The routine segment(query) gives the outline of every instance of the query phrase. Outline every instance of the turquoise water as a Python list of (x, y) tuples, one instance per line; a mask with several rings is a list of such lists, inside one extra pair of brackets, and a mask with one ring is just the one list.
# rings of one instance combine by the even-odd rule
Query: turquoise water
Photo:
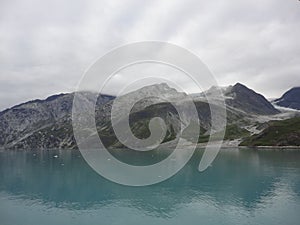
[[(146, 187), (127, 187), (112, 183), (106, 180), (94, 172), (85, 162), (78, 151), (26, 151), (20, 152), (4, 151), (0, 152), (0, 225), (70, 224), (137, 225), (161, 225), (227, 224), (292, 225), (300, 224), (300, 151), (263, 151), (228, 149), (223, 149), (209, 169), (202, 173), (196, 171), (203, 151), (197, 151), (189, 163), (178, 174), (166, 181), (158, 184)], [(118, 153), (118, 157), (122, 157), (122, 153)], [(127, 153), (124, 157), (130, 158)]]

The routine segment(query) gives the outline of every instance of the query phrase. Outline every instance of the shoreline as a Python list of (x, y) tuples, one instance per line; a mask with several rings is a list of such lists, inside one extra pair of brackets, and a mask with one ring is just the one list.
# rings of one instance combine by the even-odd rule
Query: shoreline
[(243, 148), (259, 149), (269, 149), (273, 148), (271, 149), (286, 150), (300, 150), (300, 146), (238, 146), (236, 147)]
[[(237, 145), (240, 143), (237, 141), (226, 141), (221, 144), (221, 148), (226, 148), (224, 149), (233, 148), (243, 149), (260, 150), (300, 150), (300, 146), (241, 146)], [(30, 151), (43, 150), (47, 151), (52, 150), (58, 150), (62, 151), (67, 150), (78, 150), (78, 148), (73, 149), (67, 148), (63, 148), (43, 149), (8, 149), (0, 147), (0, 152), (7, 151)], [(161, 149), (166, 148), (167, 148), (171, 149), (176, 147), (176, 143), (172, 142), (167, 143), (163, 143), (160, 147)], [(197, 148), (206, 148), (207, 144), (208, 143), (198, 143), (196, 147)], [(114, 148), (117, 149), (124, 149), (122, 148)], [(190, 145), (186, 145), (184, 146), (188, 146)]]

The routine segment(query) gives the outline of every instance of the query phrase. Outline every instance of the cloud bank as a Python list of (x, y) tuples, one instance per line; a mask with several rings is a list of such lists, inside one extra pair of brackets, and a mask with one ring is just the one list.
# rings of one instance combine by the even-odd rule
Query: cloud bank
[[(94, 1), (74, 0), (70, 1), (48, 0), (44, 1), (32, 0), (2, 0), (0, 4), (0, 110), (30, 99), (43, 98), (55, 93), (74, 91), (84, 72), (96, 59), (115, 47), (135, 41), (152, 40), (168, 41), (186, 48), (197, 54), (204, 63), (211, 69), (220, 85), (227, 85), (241, 82), (269, 97), (278, 97), (285, 91), (291, 87), (300, 85), (300, 2), (296, 0), (265, 0), (243, 1), (234, 0), (228, 1), (217, 0), (213, 1), (180, 0), (160, 1), (156, 0), (152, 1), (124, 0), (120, 1)], [(116, 92), (112, 84), (111, 93)]]

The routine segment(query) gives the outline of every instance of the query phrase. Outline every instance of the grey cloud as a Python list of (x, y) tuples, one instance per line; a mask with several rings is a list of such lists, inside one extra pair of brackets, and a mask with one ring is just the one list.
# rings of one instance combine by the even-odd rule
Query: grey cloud
[[(197, 54), (211, 69), (215, 75), (220, 85), (226, 85), (238, 82), (242, 82), (269, 97), (276, 97), (289, 88), (300, 84), (300, 43), (300, 5), (299, 1), (266, 0), (246, 1), (233, 0), (229, 1), (198, 1), (194, 0), (180, 1), (140, 1), (136, 0), (116, 1), (95, 1), (74, 0), (70, 1), (4, 0), (0, 4), (0, 110), (29, 99), (42, 98), (58, 92), (67, 92), (74, 91), (84, 71), (100, 56), (104, 54), (112, 48), (132, 41), (153, 40), (169, 41), (187, 48)], [(188, 82), (178, 76), (177, 80), (189, 86)]]

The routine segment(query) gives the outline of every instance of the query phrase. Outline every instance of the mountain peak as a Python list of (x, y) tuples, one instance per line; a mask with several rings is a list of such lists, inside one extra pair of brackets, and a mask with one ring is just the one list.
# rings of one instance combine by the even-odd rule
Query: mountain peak
[(300, 90), (300, 86), (297, 86), (290, 89), (291, 90), (296, 90), (294, 89), (299, 90)]
[(271, 103), (262, 95), (258, 93), (244, 85), (240, 83), (236, 83), (225, 95), (232, 98), (230, 98), (226, 99), (226, 103), (230, 106), (241, 109), (247, 113), (254, 113), (259, 115), (263, 115), (274, 114), (279, 113), (279, 111), (275, 109)]
[(232, 88), (237, 89), (244, 88), (242, 89), (252, 90), (250, 89), (245, 85), (241, 83), (237, 82), (239, 83), (236, 83), (235, 86), (234, 84)]
[(175, 92), (173, 93), (177, 92), (180, 93), (182, 92), (178, 92), (175, 88), (170, 87), (167, 83), (163, 82), (162, 83), (154, 84), (145, 86), (137, 90), (139, 92), (145, 90), (158, 91), (163, 93), (166, 92)]
[(173, 99), (179, 100), (184, 98), (188, 95), (186, 93), (177, 91), (176, 89), (171, 87), (166, 83), (160, 83), (158, 84), (154, 84), (145, 86), (137, 90), (135, 90), (133, 91), (120, 96), (120, 97), (124, 99), (128, 98), (133, 99), (137, 98), (140, 99), (143, 95), (145, 99), (147, 97), (152, 97), (157, 96), (157, 97)]

